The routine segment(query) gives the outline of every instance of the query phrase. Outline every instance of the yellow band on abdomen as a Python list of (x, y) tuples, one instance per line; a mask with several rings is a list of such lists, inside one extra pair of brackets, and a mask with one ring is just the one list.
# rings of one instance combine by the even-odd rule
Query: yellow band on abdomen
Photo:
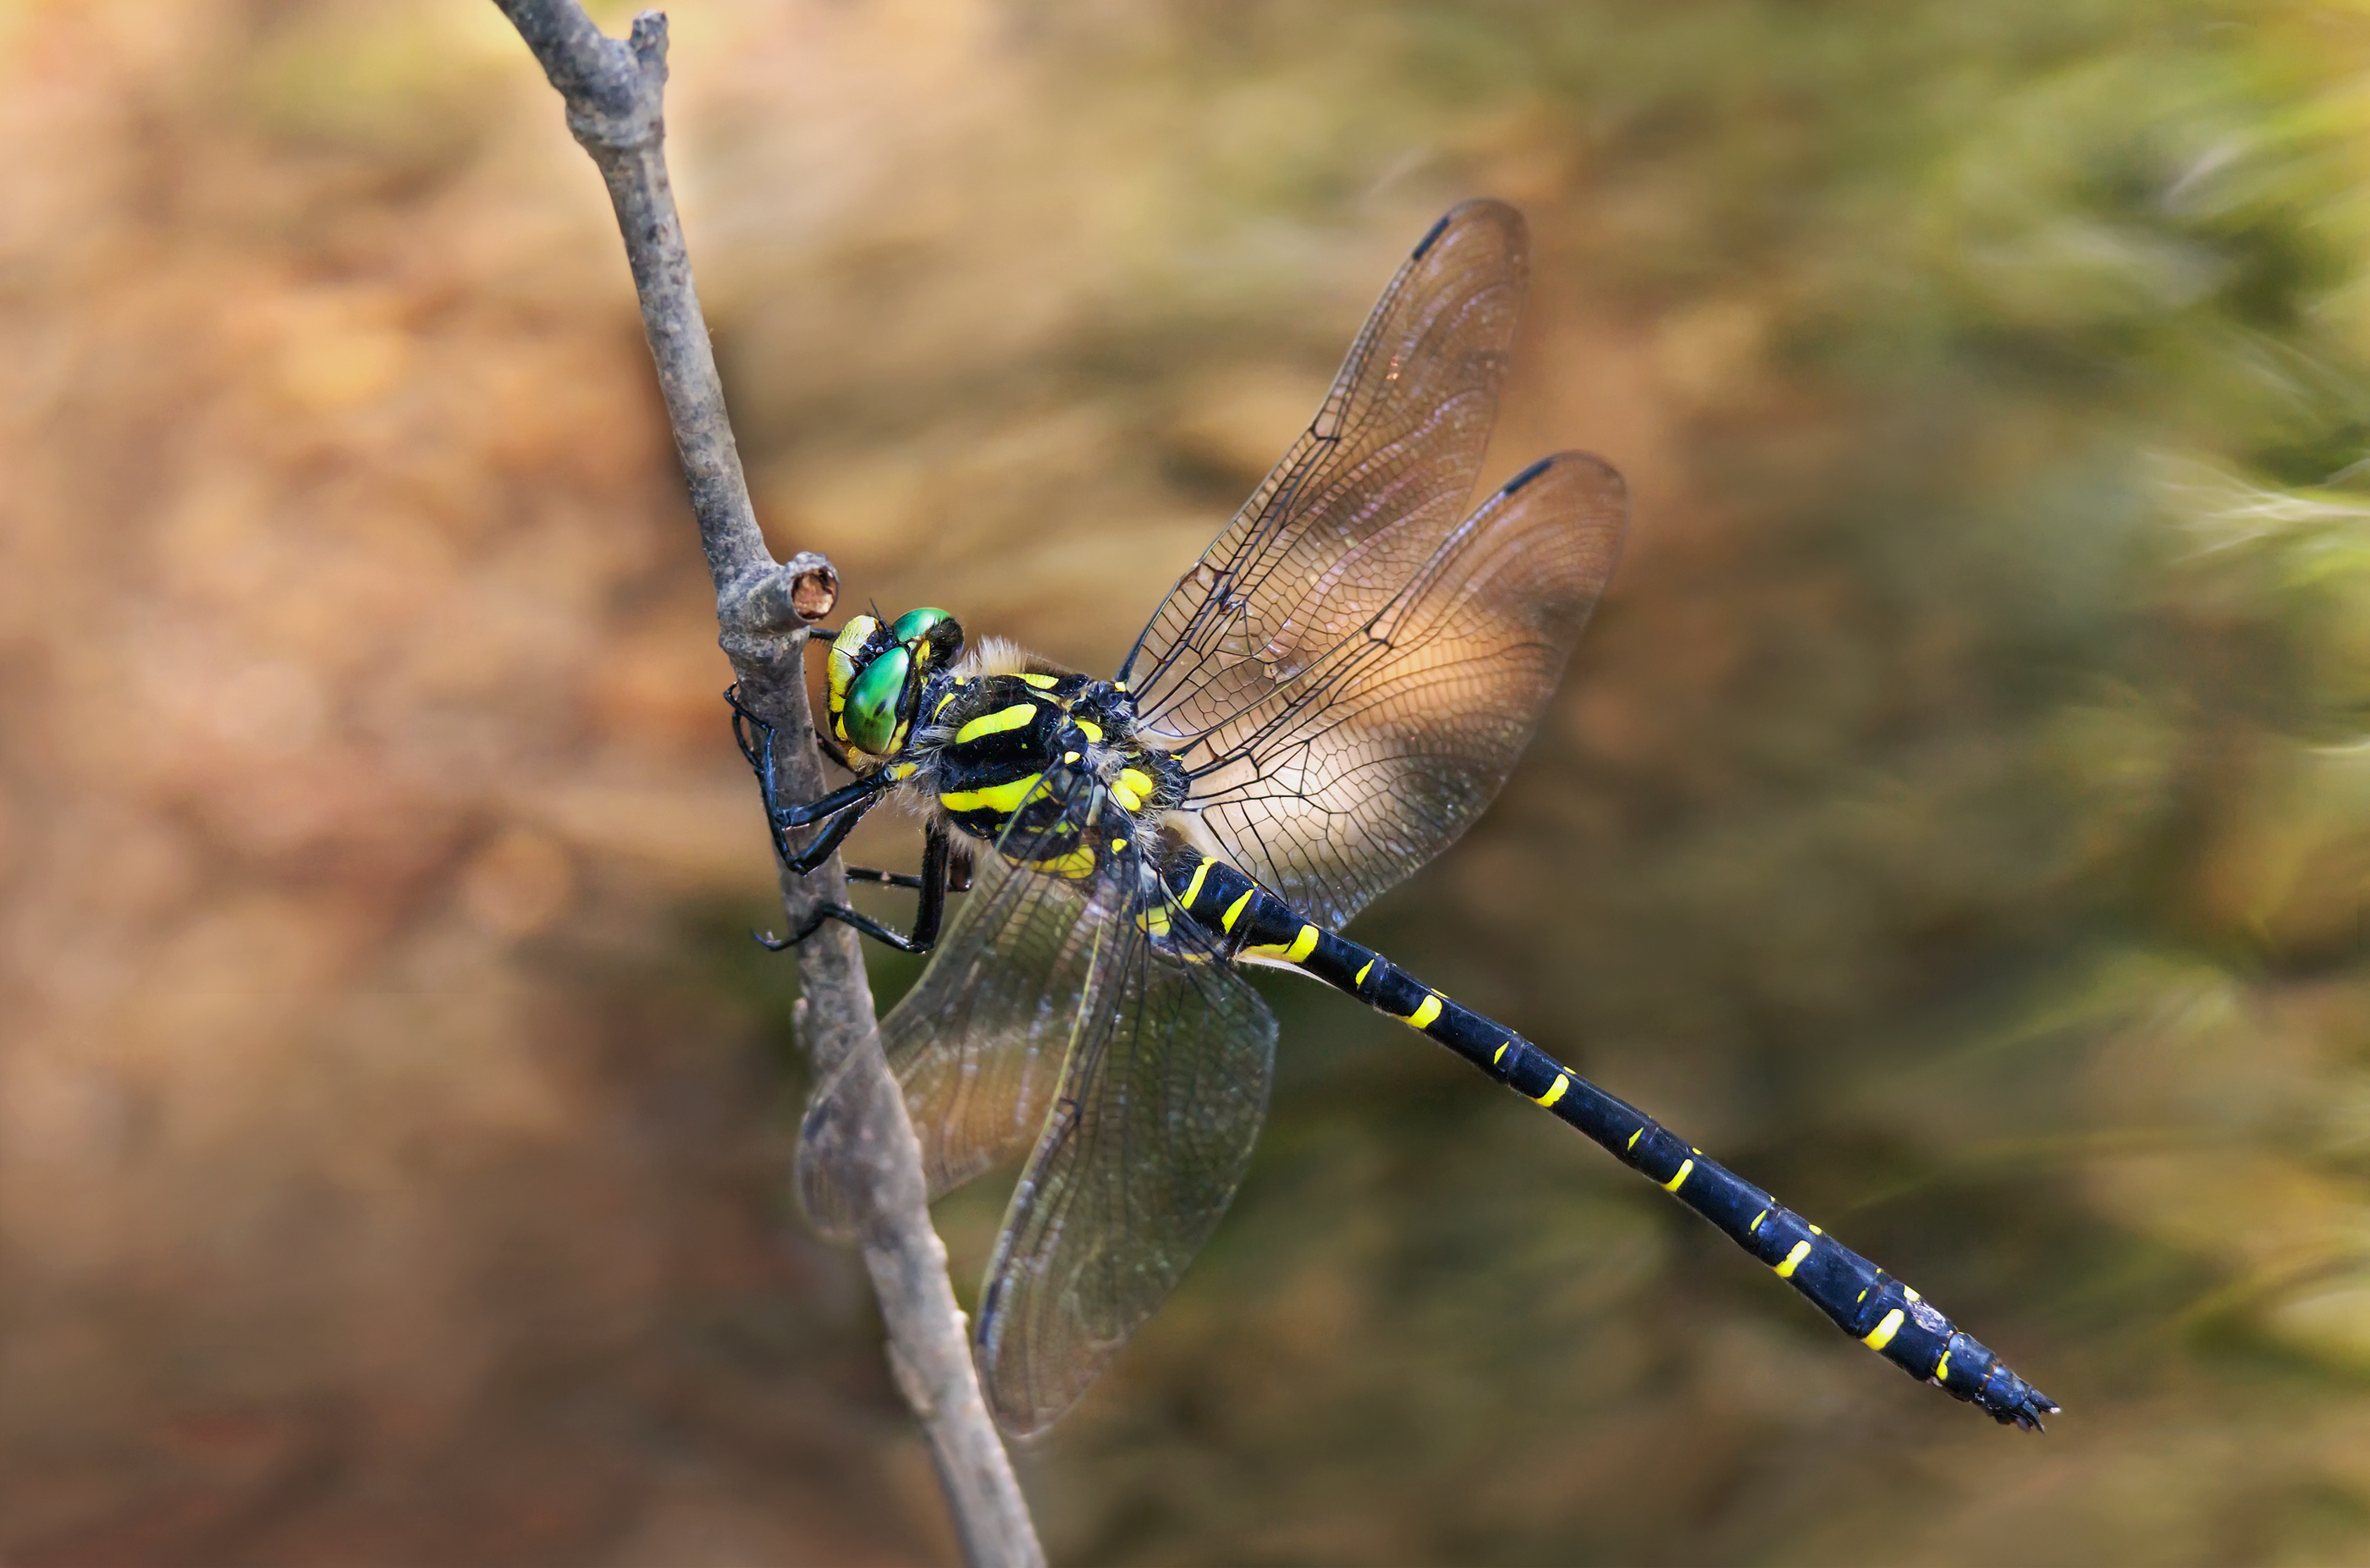
[(1319, 929), (1312, 924), (1303, 923), (1290, 944), (1273, 944), (1255, 945), (1246, 950), (1248, 954), (1277, 958), (1285, 963), (1298, 965), (1313, 952), (1318, 941)]

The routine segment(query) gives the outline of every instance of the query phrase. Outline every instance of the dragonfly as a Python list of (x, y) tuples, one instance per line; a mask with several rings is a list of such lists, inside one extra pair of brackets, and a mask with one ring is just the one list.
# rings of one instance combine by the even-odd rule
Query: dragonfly
[[(854, 781), (809, 803), (782, 798), (774, 731), (735, 703), (735, 735), (758, 776), (777, 854), (798, 874), (812, 872), (875, 806), (900, 797), (927, 818), (919, 876), (850, 868), (849, 877), (917, 891), (910, 930), (827, 904), (784, 947), (834, 920), (930, 962), (880, 1026), (883, 1047), (920, 1139), (932, 1196), (1025, 1156), (977, 1299), (972, 1345), (986, 1401), (1007, 1434), (1035, 1435), (1068, 1410), (1178, 1284), (1242, 1182), (1268, 1103), (1277, 1024), (1243, 970), (1260, 965), (1304, 975), (1413, 1028), (1586, 1136), (1709, 1222), (1850, 1334), (1912, 1376), (2025, 1430), (2059, 1408), (1908, 1286), (1512, 1029), (1460, 1003), (1340, 931), (1363, 906), (1450, 846), (1489, 805), (1525, 746), (1615, 567), (1628, 522), (1625, 482), (1601, 459), (1569, 451), (1526, 465), (1467, 511), (1508, 367), (1528, 271), (1526, 225), (1513, 207), (1479, 200), (1455, 207), (1425, 233), (1374, 307), (1312, 424), (1155, 612), (1111, 680), (1092, 679), (993, 638), (973, 643), (945, 610), (855, 615), (828, 637), (826, 751)], [(846, 1070), (817, 1085), (803, 1122), (798, 1184), (805, 1208), (827, 1234), (850, 1234), (860, 1217), (830, 1153), (854, 1120)]]

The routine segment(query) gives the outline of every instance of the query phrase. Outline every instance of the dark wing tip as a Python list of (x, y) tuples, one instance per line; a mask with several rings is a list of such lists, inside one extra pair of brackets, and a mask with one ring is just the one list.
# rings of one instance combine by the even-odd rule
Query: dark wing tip
[(1592, 605), (1616, 567), (1628, 535), (1628, 486), (1617, 471), (1599, 457), (1582, 451), (1566, 451), (1535, 461), (1501, 484), (1477, 510), (1476, 520), (1511, 509), (1528, 509), (1531, 516), (1555, 516), (1570, 532), (1575, 547), (1586, 555), (1587, 602)]
[(1511, 496), (1518, 492), (1535, 479), (1553, 466), (1556, 461), (1553, 456), (1537, 460), (1509, 479), (1501, 488), (1501, 495)]
[(1442, 237), (1453, 228), (1488, 224), (1502, 230), (1507, 235), (1510, 249), (1524, 251), (1527, 241), (1527, 224), (1519, 210), (1495, 198), (1477, 198), (1456, 204), (1434, 223), (1414, 247), (1409, 260), (1421, 260), (1436, 246)]
[(1524, 467), (1500, 486), (1496, 497), (1502, 498), (1515, 495), (1552, 471), (1567, 483), (1582, 485), (1593, 490), (1598, 511), (1617, 529), (1626, 527), (1629, 499), (1627, 483), (1617, 469), (1595, 453), (1569, 449), (1540, 459)]

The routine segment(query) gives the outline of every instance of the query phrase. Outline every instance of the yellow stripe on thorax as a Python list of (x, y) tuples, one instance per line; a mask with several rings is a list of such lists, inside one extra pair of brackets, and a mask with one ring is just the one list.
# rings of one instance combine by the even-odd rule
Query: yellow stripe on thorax
[(1034, 702), (1024, 701), (969, 720), (956, 732), (955, 744), (965, 744), (992, 735), (1026, 727), (1034, 721), (1040, 710)]
[(1225, 910), (1221, 918), (1222, 929), (1225, 933), (1231, 933), (1232, 929), (1252, 901), (1257, 892), (1256, 887), (1248, 890)]
[(1131, 813), (1141, 809), (1144, 802), (1156, 788), (1154, 776), (1137, 768), (1123, 768), (1110, 786), (1111, 797)]
[(1014, 812), (1041, 781), (1042, 773), (1032, 773), (1007, 783), (977, 790), (945, 793), (939, 796), (941, 804), (949, 812), (962, 812), (984, 808), (1002, 813)]

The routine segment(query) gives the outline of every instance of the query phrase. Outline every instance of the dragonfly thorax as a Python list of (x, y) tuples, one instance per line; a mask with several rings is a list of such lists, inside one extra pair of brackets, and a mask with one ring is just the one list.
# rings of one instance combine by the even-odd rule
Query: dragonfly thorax
[(1133, 836), (1139, 823), (1155, 822), (1186, 798), (1187, 780), (1175, 760), (1137, 738), (1134, 700), (1114, 683), (1028, 661), (1039, 667), (995, 673), (947, 673), (930, 682), (903, 761), (915, 763), (916, 781), (931, 791), (951, 824), (974, 836), (994, 840), (1039, 796), (1076, 795), (1072, 790), (1040, 788), (1049, 779), (1075, 773), (1104, 786), (1069, 806), (1081, 844)]

